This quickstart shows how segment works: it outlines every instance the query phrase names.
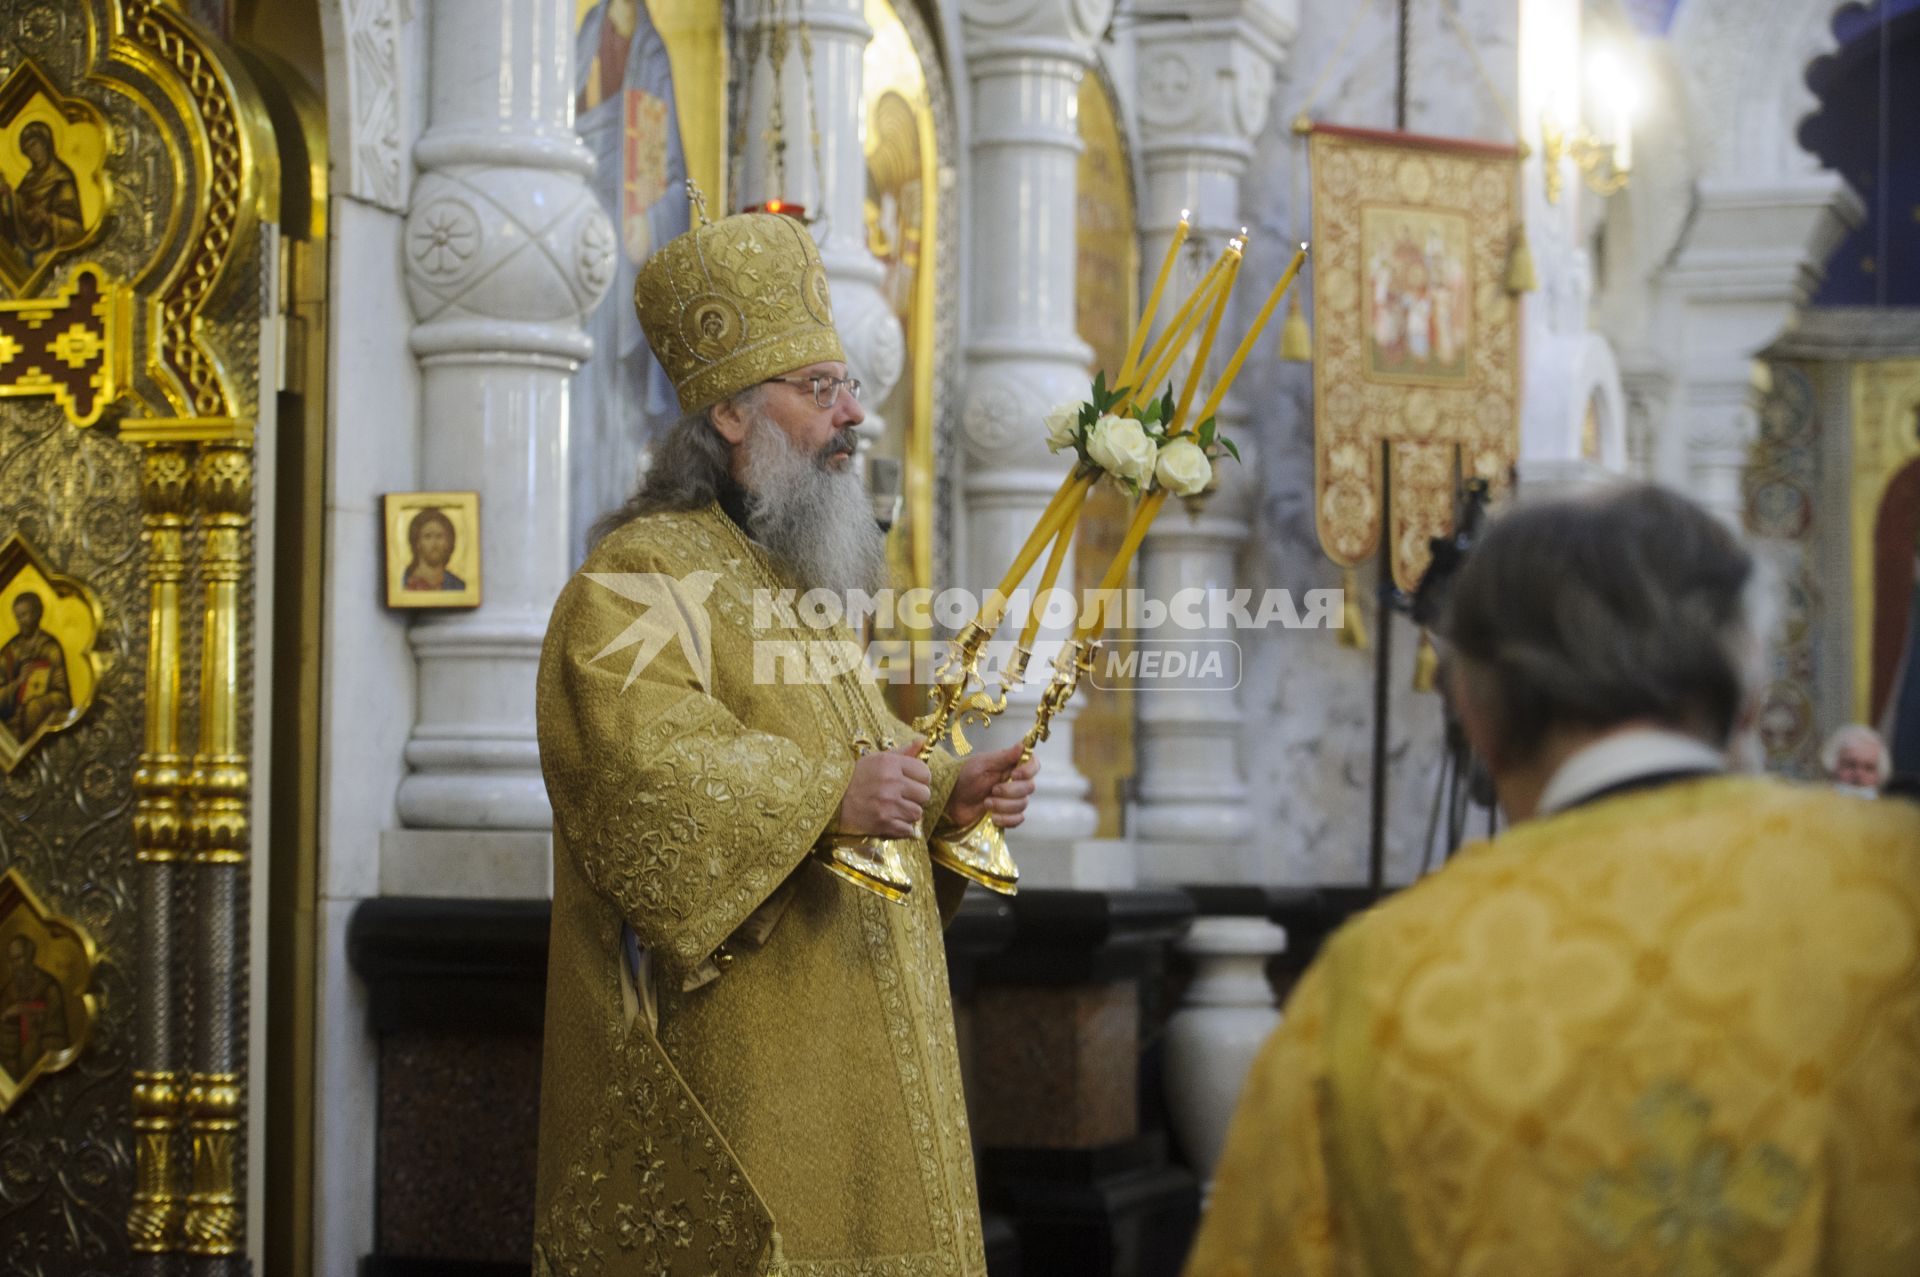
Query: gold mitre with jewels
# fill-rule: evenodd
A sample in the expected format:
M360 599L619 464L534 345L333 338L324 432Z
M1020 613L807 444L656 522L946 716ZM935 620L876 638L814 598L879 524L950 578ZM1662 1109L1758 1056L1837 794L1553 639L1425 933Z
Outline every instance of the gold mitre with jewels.
M682 412L694 412L771 378L817 362L846 360L834 326L827 280L817 246L803 223L781 214L745 213L698 225L665 245L639 270L635 286L635 307L652 351L674 384Z

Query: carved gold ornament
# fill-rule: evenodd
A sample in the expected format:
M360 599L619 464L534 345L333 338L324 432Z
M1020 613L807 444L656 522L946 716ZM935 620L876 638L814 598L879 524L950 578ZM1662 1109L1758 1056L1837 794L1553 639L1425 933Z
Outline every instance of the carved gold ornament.
M86 264L76 269L68 283L52 296L0 302L0 397L52 397L75 426L92 426L130 380L131 294L124 285L112 283L98 265ZM5 248L0 246L0 265L6 261ZM4 244L4 230L0 227L0 244Z

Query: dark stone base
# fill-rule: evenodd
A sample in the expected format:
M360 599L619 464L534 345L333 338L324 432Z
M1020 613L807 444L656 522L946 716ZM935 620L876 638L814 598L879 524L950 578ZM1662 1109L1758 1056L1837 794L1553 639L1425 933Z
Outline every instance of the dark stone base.
M1021 1277L1022 1272L1020 1244L1018 1234L1012 1223L1006 1216L987 1210L983 1213L982 1226L986 1262L990 1277Z
M549 908L545 902L384 899L361 904L348 931L349 960L369 991L369 1023L381 1046L377 1253L362 1260L362 1277L526 1277L530 1265L532 1172ZM978 1154L987 1262L992 1277L1175 1277L1199 1216L1197 1183L1189 1171L1169 1161L1158 1099L1157 1052L1138 1041L1157 1032L1168 944L1188 926L1194 904L1183 892L1160 889L1124 892L1028 891L1011 900L972 891L946 939L963 1052L979 1001L1110 997L1127 1012L1125 1042L1095 1031L1106 1022L1094 1015L1079 1036L1125 1070L1124 1086L1106 1069L1070 1069L1070 1077L1105 1108L1144 1109L1144 1123L1111 1120L1075 1127L1076 1139L1096 1147L989 1149ZM1001 1078L993 1103L1008 1104L1017 1082Z
M1109 1274L1113 1277L1177 1277L1190 1245L1199 1217L1199 1186L1192 1173L1169 1164L1163 1138L1154 1134L1124 1145L1091 1150L982 1150L982 1179L994 1207L1012 1216L1019 1239L1019 1256L1024 1272L1039 1274ZM990 1277L1008 1277L989 1257Z
M539 1038L498 1036L470 1031L390 1033L379 1045L378 1254L517 1264L526 1273L532 1232L541 1044Z

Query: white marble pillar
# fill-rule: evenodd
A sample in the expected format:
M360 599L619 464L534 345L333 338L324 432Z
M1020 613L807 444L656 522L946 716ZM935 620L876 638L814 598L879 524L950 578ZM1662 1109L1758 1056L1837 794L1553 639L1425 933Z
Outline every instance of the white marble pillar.
M1091 350L1076 332L1076 200L1079 135L1076 121L1078 88L1112 8L1112 0L964 0L961 9L973 103L971 144L968 381L963 421L965 527L964 582L990 589L1011 562L1066 472L1068 461L1046 451L1042 420L1052 406L1089 395ZM1024 825L1013 842L1025 884L1051 886L1115 885L1090 871L1082 853L1098 822L1088 782L1073 764L1075 702L1053 719L1050 739L1039 749L1042 773ZM1013 742L1029 727L1048 669L1037 658L1026 686L984 738L990 747ZM1071 554L1059 580L1075 579Z
M1137 35L1138 105L1146 190L1142 221L1142 296L1151 287L1183 209L1192 213L1191 242L1210 260L1250 218L1243 214L1242 184L1266 118L1275 74L1297 22L1297 0L1231 0L1197 6L1191 22L1144 24ZM1241 757L1242 723L1239 692L1221 687L1160 688L1143 681L1137 693L1137 796L1128 821L1143 879L1179 882L1257 881L1261 863L1250 843L1252 824ZM1195 512L1175 501L1161 514L1142 546L1139 584L1148 598L1164 600L1189 587L1232 591L1256 509L1259 423L1231 393L1219 413L1221 430L1237 443L1242 461L1223 460L1218 487ZM1260 299L1238 296L1216 343L1216 369L1237 344ZM1157 634L1210 651L1227 640L1246 644L1252 634L1210 629L1168 629ZM1266 240L1249 246L1260 257L1284 260L1295 245ZM1181 296L1194 283L1194 269L1183 263ZM1278 338L1278 317L1263 339L1269 352Z
M1864 212L1858 199L1835 174L1824 173L1763 188L1702 182L1690 235L1659 281L1677 305L1684 335L1683 373L1674 404L1684 445L1683 469L1661 475L1731 521L1739 522L1744 512L1744 474L1758 425L1763 390L1757 379L1755 359L1788 325L1816 288L1827 259Z
M871 407L885 401L904 371L904 333L881 288L885 269L868 249L865 231L866 161L862 141L863 56L873 32L864 19L864 0L802 0L796 5L779 5L777 17L767 6L755 6L742 25L747 47L759 46L760 56L749 73L747 144L735 206L747 208L777 197L806 206L829 281L835 320L853 375L861 379L868 419L858 428L863 450L886 432L886 423ZM776 93L781 107L783 150L778 174L769 149L768 133ZM803 23L812 52L810 89L799 31ZM780 59L768 55L778 41L785 44ZM777 59L783 67L777 85L772 69ZM818 174L813 129L818 129Z
M435 0L428 13L430 120L413 153L420 171L408 210L402 261L416 321L409 343L422 368L421 484L425 488L479 492L483 604L471 611L420 615L411 632L419 673L415 725L405 753L412 770L399 787L399 808L406 825L428 830L539 831L552 824L538 762L534 714L535 675L549 610L568 573L567 467L569 378L593 349L581 323L612 277L614 235L587 183L592 160L573 130L573 14L572 0Z

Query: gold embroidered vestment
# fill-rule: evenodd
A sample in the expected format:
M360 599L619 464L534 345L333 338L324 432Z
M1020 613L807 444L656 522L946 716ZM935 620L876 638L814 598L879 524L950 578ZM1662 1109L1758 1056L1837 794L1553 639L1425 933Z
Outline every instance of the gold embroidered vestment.
M1893 799L1873 802L1752 778L1725 776L1621 796L1516 827L1341 930L1309 971L1246 1082L1187 1277L1418 1275L1564 1277L1615 1274L1721 1277L1920 1273L1920 808Z
M754 592L794 586L716 505L697 512L644 516L607 537L564 591L554 611L539 675L538 738L555 820L554 900L541 1105L535 1273L793 1277L981 1277L984 1263L941 932L965 884L932 868L922 843L908 860L916 886L903 906L853 886L809 859L810 848L834 816L852 770L851 735L910 739L872 684L846 674L821 686L756 680L754 643L818 640L772 608L755 615ZM673 632L629 682L635 648L607 651L647 607L595 578L658 583L652 606L706 619ZM927 830L944 807L958 767L950 754L935 753ZM639 981L624 953L623 923L645 953ZM710 624L711 675L696 669Z

